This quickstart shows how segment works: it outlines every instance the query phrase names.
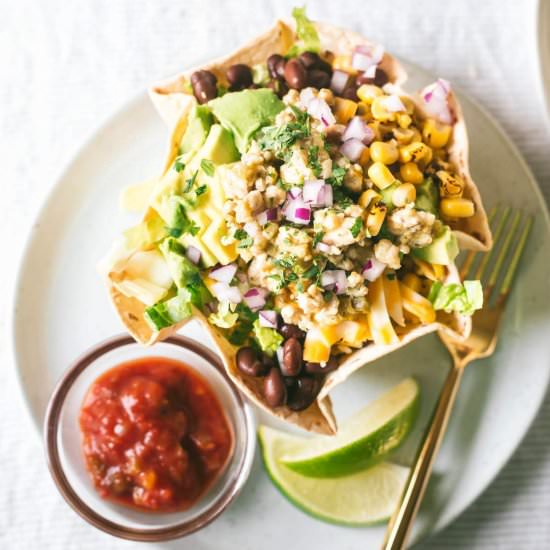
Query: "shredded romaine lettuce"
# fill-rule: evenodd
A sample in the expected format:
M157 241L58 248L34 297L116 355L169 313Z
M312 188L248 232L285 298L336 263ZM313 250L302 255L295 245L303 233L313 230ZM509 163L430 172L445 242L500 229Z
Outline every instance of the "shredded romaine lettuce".
M292 14L296 22L296 32L298 39L297 43L288 51L287 55L291 57L296 56L305 51L319 53L321 49L320 40L316 29L312 21L306 16L306 9L305 6L300 8L296 7L293 9Z
M209 315L208 320L210 323L221 328L232 328L235 324L239 317L238 313L231 311L230 303L227 301L223 301L219 304L217 312Z
M433 283L428 298L432 303L435 310L443 310L447 312L455 312L467 315L471 315L477 310L483 308L483 293L480 281L474 280L466 281L462 284L456 283L450 283L444 284L437 281Z
M153 330L158 331L181 321L191 316L192 312L191 303L192 305L192 297L190 292L186 289L180 289L177 295L163 302L158 303L146 309L144 316L146 320Z

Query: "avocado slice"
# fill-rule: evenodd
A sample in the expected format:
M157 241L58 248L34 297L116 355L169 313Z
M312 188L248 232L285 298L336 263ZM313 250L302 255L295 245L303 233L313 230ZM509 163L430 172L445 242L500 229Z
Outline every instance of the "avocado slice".
M435 215L438 215L439 199L439 191L437 186L432 177L427 177L420 185L416 186L416 196L415 207L419 210L427 211Z
M217 165L229 163L239 160L240 156L231 132L226 129L219 124L213 124L204 143L196 153L191 163L195 169L200 169L200 160L209 160Z
M459 252L459 249L456 237L449 226L444 226L443 230L436 236L428 246L421 248L416 248L412 249L412 254L419 259L435 264L448 265L452 264Z
M388 208L388 210L392 210L394 207L392 199L393 193L397 188L401 184L395 183L383 189L379 189L378 191L381 196L384 203Z
M237 148L241 153L245 152L255 132L260 128L274 123L275 117L284 107L284 103L268 88L259 89L228 93L223 96L210 101L209 105L220 123L233 134Z
M180 143L180 154L184 156L182 163L189 159L205 142L213 122L213 116L209 107L205 105L197 105L191 112L188 119L187 127Z

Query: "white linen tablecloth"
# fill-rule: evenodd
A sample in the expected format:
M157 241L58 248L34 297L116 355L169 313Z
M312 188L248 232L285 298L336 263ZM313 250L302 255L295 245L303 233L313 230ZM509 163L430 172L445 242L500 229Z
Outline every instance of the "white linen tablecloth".
M116 540L93 529L76 516L57 493L46 469L41 443L27 413L16 379L7 333L15 270L25 236L37 210L62 167L96 125L136 91L190 63L227 52L269 26L276 17L289 15L293 1L135 0L0 0L0 165L2 169L0 232L0 459L0 546L3 550L132 548L144 545ZM538 179L546 198L550 199L550 141L540 89L535 38L536 2L532 1L494 0L489 1L385 0L338 1L325 0L308 3L310 16L350 27L385 45L387 49L457 83L495 115L522 151ZM454 524L419 547L423 549L506 549L541 550L550 548L550 403L548 399L521 447L490 488ZM172 547L186 547L183 542Z

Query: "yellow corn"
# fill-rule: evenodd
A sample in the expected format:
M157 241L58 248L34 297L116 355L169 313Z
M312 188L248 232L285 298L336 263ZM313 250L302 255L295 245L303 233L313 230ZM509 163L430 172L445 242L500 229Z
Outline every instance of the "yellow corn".
M408 162L401 165L400 168L400 176L403 181L415 184L419 184L423 182L424 178L422 171L419 169L417 164L413 162Z
M395 182L395 178L391 172L386 165L380 162L375 162L369 167L368 172L369 177L378 188L383 189L391 185Z
M351 74L355 74L358 72L352 67L351 60L351 55L339 55L334 57L332 64L334 69L342 70L347 72Z
M361 154L361 155L358 162L364 170L366 169L370 160L370 152L368 147L365 147Z
M410 203L415 201L416 197L416 189L414 185L410 183L405 183L398 186L394 191L392 195L392 203L397 207L402 207Z
M356 114L362 117L368 122L368 121L371 117L371 111L370 104L367 103L363 101L359 101L358 104L357 110Z
M380 230L385 218L387 211L386 205L381 202L377 202L371 207L366 219L366 227L368 232L371 236L375 236L379 234Z
M399 152L395 143L391 142L374 141L370 146L370 155L374 163L375 162L381 162L384 164L389 165L394 163L398 160L399 156Z
M398 127L391 130L397 142L401 145L406 145L410 143L415 134L414 130L410 128L402 128Z
M444 198L459 198L462 196L464 189L464 180L457 174L452 174L444 170L440 170L436 172L436 174L440 181L440 195Z
M451 133L452 128L451 126L430 118L425 121L423 128L423 137L425 142L432 148L437 149L444 147L448 143Z
M405 113L397 113L396 116L397 122L399 126L400 127L405 129L409 127L412 123L412 119L410 115Z
M387 110L384 104L385 96L381 97L376 97L373 101L371 107L372 116L377 120L382 122L395 121L396 119L396 114Z
M377 201L381 200L381 195L377 193L374 189L368 189L363 192L359 198L358 203L363 209L368 209L372 202L376 200Z
M447 149L443 148L439 148L441 149L437 149L433 150L433 159L434 161L438 161L439 163L444 162L446 162L448 157Z
M383 91L379 87L374 85L364 84L359 87L356 93L360 100L361 100L369 105L371 105L376 97L383 96Z
M402 283L409 288L416 292L420 293L422 286L422 282L420 278L416 274L412 273L407 273L403 278Z
M415 142L408 145L404 146L399 149L399 158L402 163L414 162L418 162L420 161L426 164L429 163L432 158L432 153L431 148L427 145L421 142Z
M415 110L415 105L414 103L409 97L405 96L400 96L400 99L406 109L406 113L410 115L414 114Z
M467 218L474 215L475 209L473 202L471 200L462 198L443 198L440 203L440 208L441 212L445 217L452 218Z
M410 143L421 142L422 142L422 136L420 132L417 128L413 128L413 136L410 141Z
M343 98L337 97L335 100L334 114L336 119L338 123L342 124L346 124L355 114L357 110L358 105L355 101Z

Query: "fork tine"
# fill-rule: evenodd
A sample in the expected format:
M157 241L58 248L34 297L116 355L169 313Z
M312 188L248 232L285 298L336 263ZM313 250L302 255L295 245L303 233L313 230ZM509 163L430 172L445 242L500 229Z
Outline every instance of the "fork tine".
M481 280L483 276L488 263L492 256L498 242L504 229L504 227L511 210L511 207L507 206L504 210L497 225L494 235L494 243L492 249L484 255L476 272L473 279Z
M533 224L533 216L529 216L526 221L510 263L505 274L500 290L500 299L504 301L507 297L510 291L511 285L520 260L527 241L527 239Z
M460 266L459 276L461 280L465 280L467 277L474 261L477 256L478 252L474 251L469 251L461 267ZM488 221L491 226L497 212L497 206L493 206L488 216Z
M507 231L507 234L499 252L496 262L493 266L487 283L485 289L485 298L488 300L496 283L497 279L500 274L503 263L508 253L513 238L516 234L521 218L521 212L517 211L515 214L510 227Z

